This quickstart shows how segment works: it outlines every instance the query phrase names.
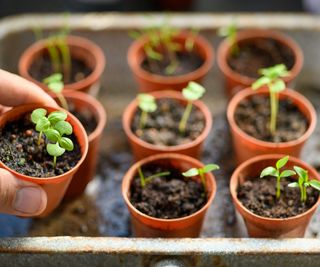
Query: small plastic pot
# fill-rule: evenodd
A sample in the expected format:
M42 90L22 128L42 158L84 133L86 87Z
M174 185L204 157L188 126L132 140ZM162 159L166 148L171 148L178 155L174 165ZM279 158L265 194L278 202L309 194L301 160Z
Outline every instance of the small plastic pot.
M71 35L67 37L67 43L69 47L72 58L76 58L86 63L92 70L91 74L86 77L82 80L74 83L65 84L64 91L80 91L96 95L100 87L100 79L105 67L105 57L103 52L100 47L91 41L85 38ZM47 51L46 46L45 40L40 40L29 47L25 50L19 60L19 74L23 77L39 85L42 89L51 94L51 92L45 84L35 79L30 75L29 70L32 64L41 57Z
M189 143L173 146L160 146L148 143L137 137L133 132L131 128L132 121L134 117L135 113L138 109L138 103L136 99L127 106L123 114L122 121L124 131L129 141L134 157L136 161L155 154L164 153L178 153L187 155L195 158L199 158L201 157L203 142L207 137L211 129L212 125L212 117L210 112L206 105L202 101L198 100L193 102L193 105L203 113L205 121L205 126L202 132L196 139ZM186 105L187 101L185 100L180 92L170 91L160 91L149 93L156 98L154 99L169 98L174 99L183 104Z
M150 73L142 68L141 64L145 58L145 55L143 47L147 40L146 38L142 38L133 42L129 49L127 57L128 63L130 67L135 79L138 84L140 92L148 92L160 90L177 90L179 91L185 87L191 81L201 82L202 80L211 68L213 64L214 57L213 56L213 50L209 42L198 34L195 38L194 49L204 60L203 64L197 69L189 73L183 75L173 76L164 76ZM174 38L174 39L184 47L185 42L187 38L191 36L191 32L181 32L181 33Z
M236 168L231 177L230 184L230 190L234 204L238 212L240 213L244 220L250 237L263 238L292 238L303 237L306 229L312 216L320 203L320 196L318 200L310 209L303 213L293 217L285 218L269 218L260 216L255 214L242 205L242 204L237 197L237 190L238 186L244 183L249 178L259 177L260 174L263 169L268 166L274 166L277 161L285 155L273 154L258 156L246 161ZM317 171L309 165L297 158L293 157L290 157L286 167L292 169L295 165L303 168L307 170L309 175L312 179L320 180L320 177Z
M0 167L8 170L19 179L27 181L32 182L41 186L45 191L47 195L47 206L43 213L38 216L40 217L44 217L51 213L60 203L66 191L68 186L72 179L74 175L83 162L87 154L88 148L88 139L85 131L83 127L79 121L71 114L67 112L68 116L66 120L73 126L73 131L79 143L82 155L80 159L77 163L74 168L63 174L57 176L42 178L28 176L17 172L15 170L11 169L2 162L0 160ZM37 108L42 108L46 109L49 113L56 110L63 110L59 108L55 108L44 106L37 104L30 104L28 105L23 105L12 109L0 116L0 128L2 128L11 121L18 119L23 115L27 113L32 111Z
M291 100L304 115L308 121L309 125L305 133L300 137L298 139L287 142L276 143L263 141L257 139L249 135L239 128L234 117L235 112L240 102L255 95L269 96L269 92L267 88L260 89L254 92L251 88L247 88L234 96L227 107L227 117L230 127L232 138L234 151L237 163L240 164L246 160L258 155L269 154L273 153L278 154L283 154L298 157L304 145L315 129L317 119L315 110L310 102L302 94L290 89L286 89L279 94L279 98L283 99L287 98Z
M93 132L89 134L88 139L89 144L88 148L88 152L86 157L83 163L79 168L71 182L68 188L64 199L68 200L73 199L81 195L84 191L87 185L94 177L96 172L96 168L100 146L100 142L107 119L106 113L104 108L100 102L93 97L87 94L80 92L71 91L63 93L68 103L72 103L74 106L76 111L84 110L91 113L97 122L97 126Z
M294 79L295 79L300 72L302 68L303 64L303 54L301 49L297 43L292 39L286 35L282 33L275 31L263 29L252 29L248 30L243 30L238 32L236 42L239 43L253 43L257 42L257 39L265 38L266 39L272 39L278 42L287 47L293 52L295 59L295 63L290 71L290 75L284 78L285 83L289 86ZM225 92L229 99L238 92L246 88L251 86L255 79L241 74L236 72L229 66L228 61L231 51L231 46L229 41L226 39L221 42L221 43L218 49L217 56L217 63L225 78Z
M201 162L188 156L171 153L164 154L160 154L148 157L136 163L128 170L123 179L122 186L122 194L131 215L132 229L135 237L198 237L200 234L204 218L206 213L214 198L216 190L216 183L213 174L209 173L205 174L207 186L208 199L206 204L198 211L188 216L175 219L161 219L149 216L136 209L130 202L130 189L132 181L138 174L138 168L151 163L154 164L169 164L182 172L187 170L193 167L200 168L204 166ZM200 179L198 176L196 179Z

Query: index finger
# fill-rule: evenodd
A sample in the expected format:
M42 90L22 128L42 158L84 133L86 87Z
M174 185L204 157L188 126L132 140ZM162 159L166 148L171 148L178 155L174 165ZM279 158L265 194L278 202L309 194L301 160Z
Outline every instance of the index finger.
M17 106L25 104L32 104L37 103L55 107L58 106L54 100L46 93L39 87L35 84L27 80L22 78L19 76L6 71L0 69L0 104L7 106Z

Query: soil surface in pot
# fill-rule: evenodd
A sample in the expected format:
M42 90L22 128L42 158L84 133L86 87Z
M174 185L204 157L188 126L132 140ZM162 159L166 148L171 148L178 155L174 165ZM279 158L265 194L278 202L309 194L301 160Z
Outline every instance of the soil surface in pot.
M182 135L179 131L179 123L186 107L176 100L167 98L157 99L157 111L148 114L148 118L145 127L141 130L140 125L141 110L140 109L136 112L132 121L131 129L138 137L146 142L156 145L165 146L174 146L188 143L196 139L202 132L205 126L205 119L202 112L194 106L187 123L185 132Z
M268 96L257 95L243 100L238 106L235 111L234 117L236 122L240 129L241 129L249 135L255 138L263 141L279 143L280 142L286 142L298 139L300 137L305 133L308 127L308 121L298 108L294 105L290 99L283 99L279 101L279 109L277 119L277 127L276 132L273 136L269 130L270 118L270 100Z
M300 190L297 188L291 188L287 186L290 182L296 181L291 178L281 180L281 195L278 201L276 197L276 177L270 177L262 178L256 177L248 180L238 187L237 192L237 196L243 205L252 212L263 217L276 218L288 218L303 213L312 207L317 202L319 195L318 191L309 186L307 189L307 200L304 204L300 200Z
M204 206L207 202L207 198L201 183L192 179L183 177L180 171L175 169L171 166L165 166L149 165L141 169L146 178L157 173L169 171L171 175L164 177L158 177L153 179L142 188L138 173L133 181L130 190L130 201L138 210L147 215L158 218L166 219L181 218L193 214Z
M24 117L6 124L3 129L0 130L1 137L0 142L0 160L8 167L22 174L34 177L42 177L42 178L60 175L68 171L74 167L81 158L81 153L80 146L74 134L68 136L74 143L74 151L67 151L61 156L57 158L56 168L53 167L53 157L48 154L46 150L46 143L43 138L39 146L38 141L39 133L35 131L35 126L31 121L30 114L26 114Z
M253 78L259 78L260 74L258 73L259 69L273 66L277 64L285 64L288 70L292 69L294 65L295 61L295 57L293 51L287 46L281 43L276 40L269 38L256 38L252 40L239 43L239 53L235 55L230 54L227 60L230 67L236 72L248 77Z
M170 60L168 56L169 55L164 55L162 60L158 61L157 60L153 60L149 61L146 59L143 60L141 65L143 69L151 73L163 76L177 76L187 74L196 70L200 67L201 67L204 62L204 60L197 53L193 52L178 52L177 55L177 59L178 63L177 66L172 73L167 73L166 69L170 64Z
M44 56L39 58L32 63L29 70L29 74L35 79L40 82L41 82L46 78L55 73L52 68L52 66L50 58L48 55L44 55ZM64 83L67 84L78 82L82 80L92 73L92 69L87 66L84 61L82 61L78 59L72 58L71 71L69 80L64 74Z
M95 130L97 126L97 122L95 116L87 109L83 108L80 110L76 110L75 106L72 103L68 102L69 107L69 111L77 118L78 118L81 123L85 129L87 134L88 135L89 135Z

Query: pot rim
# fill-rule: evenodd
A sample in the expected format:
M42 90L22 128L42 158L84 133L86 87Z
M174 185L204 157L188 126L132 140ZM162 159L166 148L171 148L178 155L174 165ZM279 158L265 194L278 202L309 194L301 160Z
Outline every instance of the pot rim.
M237 93L231 100L228 105L227 110L227 119L231 128L235 132L239 135L244 139L247 140L256 145L263 146L269 148L282 148L296 145L302 143L309 138L315 129L317 120L316 112L314 108L308 99L301 94L289 88L287 88L283 91L279 93L280 97L291 98L305 106L306 109L310 116L309 125L307 129L304 134L297 139L286 142L278 142L280 143L269 142L257 139L244 132L237 124L234 117L235 111L239 104L242 100L251 96L259 94L262 95L268 95L269 93L268 88L263 88L256 91L253 90L249 87ZM308 119L305 113L302 112L304 116Z
M282 78L287 83L297 76L301 70L303 65L304 59L303 53L301 49L294 39L283 33L275 30L263 29L256 28L254 29L249 29L240 31L237 35L236 40L237 43L247 40L259 38L270 38L275 40L283 44L291 49L295 57L295 61L289 76ZM240 83L251 85L256 79L243 75L235 71L231 68L227 62L228 55L230 54L231 47L230 42L225 38L221 43L218 48L217 57L217 62L219 66L222 71L226 76L230 77Z
M81 157L75 166L68 171L62 174L56 176L44 177L35 177L26 175L18 172L10 168L0 160L1 167L2 167L8 170L17 177L27 181L38 182L43 184L58 183L65 179L67 177L75 172L83 162L85 160L88 150L88 139L85 130L82 125L76 117L69 112L59 107L53 107L45 105L39 104L28 104L15 107L5 113L5 114L9 114L14 113L18 111L27 109L29 110L14 117L16 119L29 112L36 108L42 108L46 109L50 113L54 111L58 110L66 112L68 116L66 121L73 122L79 129L80 134L76 135L77 140L79 143L80 148L82 153ZM4 120L3 127L10 121L4 119L3 115L0 119L0 122ZM79 135L82 135L84 142L82 145L79 140Z
M136 112L138 108L138 103L136 97L126 108L123 114L122 121L123 128L125 133L129 139L143 147L154 150L165 152L173 152L179 150L184 150L197 145L204 141L208 135L211 130L212 126L212 117L211 113L205 103L200 100L193 101L193 104L197 109L201 111L204 116L205 124L204 128L200 135L195 139L189 143L172 146L161 146L152 144L145 141L141 139L132 132L131 127L131 123ZM181 92L170 90L160 90L148 93L153 96L157 99L165 98L169 98L174 99L179 101L188 102L182 96Z
M195 38L195 44L200 47L202 47L205 52L204 62L200 67L193 71L185 74L174 76L165 76L151 73L145 70L141 67L141 62L138 62L137 55L147 41L147 39L142 37L141 39L136 40L130 45L127 56L127 60L130 67L134 74L143 79L151 80L153 82L170 85L173 83L182 83L194 80L197 80L199 76L202 76L202 73L206 73L210 70L213 65L214 61L214 53L213 49L211 45L205 38L198 34ZM185 39L192 34L187 31L182 31L174 38L181 39Z
M88 135L88 139L89 143L93 140L97 138L104 129L105 126L107 121L107 115L105 110L102 104L95 98L90 95L83 92L77 91L70 91L66 92L63 92L63 95L68 99L74 99L80 101L86 106L90 108L90 111L96 119L97 121L97 125L93 132Z
M81 80L73 83L65 84L63 89L67 91L76 90L82 90L79 88L84 88L88 87L98 81L102 74L104 70L105 66L105 56L103 52L100 47L93 42L86 38L72 35L67 35L67 42L69 47L77 47L86 50L88 54L91 57L95 58L95 65L91 72L88 76ZM18 66L19 74L29 80L39 85L49 91L48 87L44 83L33 78L29 73L29 69L34 59L34 55L40 51L45 49L45 45L46 39L41 40L37 41L25 49L19 60ZM72 48L71 51L72 56Z
M136 208L134 206L131 202L128 197L130 188L131 187L131 183L134 178L138 168L144 165L157 160L174 159L172 160L184 161L190 163L191 165L198 166L199 168L204 166L204 164L198 160L189 156L184 155L176 153L164 153L162 154L156 154L145 158L133 164L125 174L122 183L122 195L129 209L133 211L140 216L146 219L158 222L168 223L169 222L181 222L186 221L198 215L208 209L212 202L215 196L217 187L216 185L215 176L211 172L206 174L206 178L211 180L212 186L212 190L210 195L207 200L206 204L200 209L190 215L178 218L170 219L163 219L150 216L143 213ZM126 187L126 183L128 180L128 187Z
M238 186L238 181L239 175L242 171L244 169L254 163L266 160L277 160L287 155L279 154L268 154L264 155L259 155L247 160L239 165L235 170L232 175L230 181L229 189L233 200L245 213L252 217L258 218L259 220L263 220L267 222L285 222L295 220L305 216L309 214L309 213L313 213L320 203L320 194L316 203L310 208L306 211L298 215L286 218L270 218L261 216L256 214L252 212L244 206L237 196L236 190ZM320 176L316 170L311 166L303 161L293 156L289 156L289 163L290 161L300 166L303 166L304 169L307 169L310 174L310 169L316 176L312 178L319 180L320 182ZM235 182L236 184L235 188L232 187Z

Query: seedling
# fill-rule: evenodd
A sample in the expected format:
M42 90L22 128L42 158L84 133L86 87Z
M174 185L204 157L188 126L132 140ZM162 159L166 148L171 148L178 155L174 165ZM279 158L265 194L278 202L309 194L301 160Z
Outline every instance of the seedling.
M148 113L156 111L157 107L157 105L153 96L148 94L139 94L137 98L138 98L138 103L140 110L141 108L140 124L139 122L141 130L142 129L144 128L148 118Z
M63 75L60 73L55 73L51 75L43 80L43 81L48 87L58 98L60 102L62 107L67 110L69 109L68 104L65 98L62 93L63 87L64 89Z
M256 90L264 86L268 86L270 97L271 112L270 127L270 131L273 136L276 131L277 116L278 112L279 100L279 92L283 91L286 87L285 83L281 78L288 76L290 73L284 64L279 64L272 67L260 69L259 72L262 76L252 84L252 90Z
M169 171L157 173L147 177L145 177L140 167L139 166L138 171L140 179L141 187L143 188L145 187L147 183L151 182L154 178L160 177L164 177L170 175L170 172Z
M281 183L281 178L289 177L295 175L296 173L292 170L285 170L281 172L280 169L284 167L287 163L289 159L289 156L285 156L277 161L276 164L275 168L271 166L267 167L261 172L260 177L261 178L262 178L266 176L271 176L276 177L277 180L276 185L276 198L278 199L280 198L281 190L281 186L280 181Z
M152 27L139 31L133 31L129 32L130 37L134 39L139 39L143 37L147 37L147 41L144 45L144 51L146 55L146 58L151 69L155 73L159 72L159 68L157 64L154 63L157 61L163 61L167 55L169 63L165 69L165 74L172 75L175 71L179 65L177 53L183 50L181 44L173 38L179 34L179 30L176 29L170 26L169 23L165 23L160 26ZM190 52L194 49L194 45L195 39L198 33L198 30L194 29L191 32L191 36L187 39L184 45L186 51Z
M183 93L184 98L188 100L188 102L185 110L179 124L179 133L184 134L188 120L192 110L193 102L194 101L201 98L205 92L206 90L204 87L199 84L195 82L189 82L188 86L182 90L182 95Z
M38 145L40 145L42 138L43 133L49 141L53 143L47 143L46 148L47 151L50 156L53 156L53 165L55 169L56 163L57 157L63 155L65 151L73 151L74 147L72 140L63 135L72 135L73 129L70 123L66 121L67 115L64 111L57 111L51 112L46 118L47 110L40 108L34 110L31 115L31 119L34 124L36 124L36 131L39 131Z
M205 176L204 176L205 174L219 169L219 166L215 164L208 164L201 168L192 168L187 171L182 173L183 176L186 177L191 177L199 175L205 192L207 191L207 188Z
M232 23L226 27L223 27L218 30L218 34L219 36L227 38L227 39L231 46L231 52L233 56L239 55L238 54L240 50L236 40L237 36L237 30L236 25L234 22Z
M320 191L320 182L317 180L309 180L309 178L308 171L300 167L296 166L294 166L294 169L296 173L298 176L298 182L293 182L287 185L290 187L297 188L301 189L300 190L301 196L300 198L301 202L306 202L307 198L307 187L310 186L319 191Z

